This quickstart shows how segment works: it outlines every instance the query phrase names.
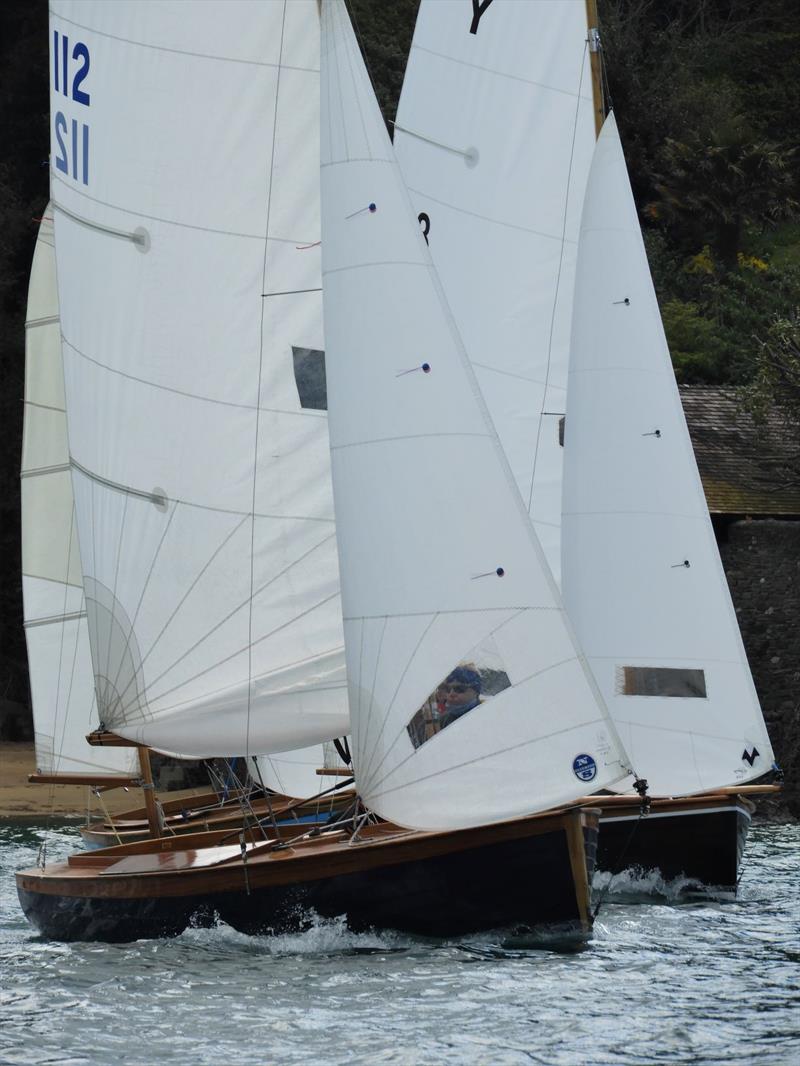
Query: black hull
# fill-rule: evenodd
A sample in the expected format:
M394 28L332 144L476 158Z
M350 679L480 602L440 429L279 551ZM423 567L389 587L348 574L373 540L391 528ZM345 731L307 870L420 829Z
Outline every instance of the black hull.
M681 877L695 884L735 892L750 820L750 805L731 796L724 804L714 809L704 809L660 812L657 808L640 820L638 812L624 813L612 810L603 811L598 847L597 868L617 874L624 869L658 870L666 881Z
M92 878L91 883L62 892L37 891L36 871L22 871L17 876L18 893L25 916L43 936L60 941L128 942L135 939L177 936L190 925L211 925L218 917L242 933L255 934L302 930L312 922L314 914L328 919L345 915L348 927L357 931L375 927L444 938L503 927L518 933L550 934L561 943L580 943L589 935L588 891L597 836L597 816L585 817L571 837L563 825L550 831L446 851L398 862L396 856L382 865L371 860L371 867L324 877L307 878L288 884L260 884L256 864L247 862L248 893L243 866L228 877L237 885L233 891L186 891L173 884L167 892L145 879L125 897L112 898L114 878ZM192 877L180 882L190 890ZM48 876L38 875L40 885Z

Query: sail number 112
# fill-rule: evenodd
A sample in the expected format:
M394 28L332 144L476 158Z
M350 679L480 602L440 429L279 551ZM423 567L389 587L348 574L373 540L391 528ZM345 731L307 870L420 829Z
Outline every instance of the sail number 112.
M73 102L86 107L90 106L90 93L83 87L90 70L90 54L86 44L79 41L71 49L68 36L53 31L53 58L54 92L60 93ZM55 141L57 146L55 165L58 171L85 185L89 185L89 125L74 117L69 118L60 110L53 115Z

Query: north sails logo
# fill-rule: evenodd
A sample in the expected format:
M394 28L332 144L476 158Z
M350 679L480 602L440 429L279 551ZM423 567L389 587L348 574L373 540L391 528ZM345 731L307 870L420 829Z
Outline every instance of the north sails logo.
M742 760L747 762L752 768L756 759L760 754L755 746L753 746L752 752L748 752L746 747L742 754Z

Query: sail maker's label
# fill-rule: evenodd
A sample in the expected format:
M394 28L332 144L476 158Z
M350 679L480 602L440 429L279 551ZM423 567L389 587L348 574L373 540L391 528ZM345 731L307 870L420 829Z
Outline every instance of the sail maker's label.
M53 157L56 170L78 182L89 186L89 153L90 135L86 112L79 110L90 106L91 99L86 82L90 69L90 54L87 45L82 41L71 42L68 36L54 29L52 47L53 100L51 110L53 125ZM57 108L56 100L59 95L67 99L62 110Z
M583 753L576 756L573 761L572 766L573 772L577 778L583 782L590 782L596 777L597 771L597 765L595 759L589 754Z

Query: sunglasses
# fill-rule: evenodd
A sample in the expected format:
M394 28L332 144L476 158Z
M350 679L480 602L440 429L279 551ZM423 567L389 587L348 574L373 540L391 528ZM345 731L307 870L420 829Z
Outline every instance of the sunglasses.
M453 692L458 694L462 694L472 688L472 686L461 684L450 684L443 686L444 690L449 692Z

